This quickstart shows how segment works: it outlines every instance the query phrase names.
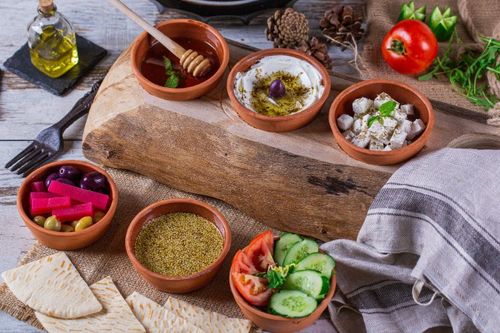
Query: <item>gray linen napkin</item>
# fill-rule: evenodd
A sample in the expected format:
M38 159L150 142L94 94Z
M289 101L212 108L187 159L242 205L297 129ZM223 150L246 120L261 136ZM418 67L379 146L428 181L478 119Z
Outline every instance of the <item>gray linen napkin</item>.
M337 261L337 281L339 290L330 306L330 315L336 329L341 332L422 332L435 327L450 326L454 332L500 332L500 150L479 150L446 148L423 156L407 163L396 172L378 194L370 208L356 241L338 240L323 244L322 249L328 251Z

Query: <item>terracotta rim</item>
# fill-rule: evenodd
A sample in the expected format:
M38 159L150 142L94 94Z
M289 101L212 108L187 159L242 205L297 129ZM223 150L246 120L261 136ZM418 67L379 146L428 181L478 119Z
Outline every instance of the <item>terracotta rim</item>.
M272 122L279 122L291 120L300 117L306 113L310 113L315 106L325 103L331 90L331 81L330 76L325 67L312 57L302 52L290 49L277 48L273 49L270 49L258 51L250 54L239 60L231 70L228 76L226 87L226 89L231 101L240 105L245 113L257 119ZM321 74L324 87L324 91L321 97L306 109L287 116L267 116L251 110L241 104L235 95L233 90L235 77L238 72L243 72L264 57L272 55L285 55L297 58L308 62L314 66Z
M330 281L331 285L329 291L325 297L317 306L317 307L309 316L296 318L289 318L281 316L268 313L263 311L258 308L251 305L242 297L236 288L235 288L231 278L231 271L229 274L229 280L230 288L234 298L237 298L237 304L242 305L248 311L253 312L263 318L278 321L284 322L293 321L298 321L306 318L310 316L316 312L324 303L328 304L331 300L335 292L336 288L336 274L333 275Z
M219 40L222 46L223 59L219 59L220 63L218 70L208 79L194 86L182 88L169 88L154 84L142 74L135 60L139 44L148 37L148 32L143 32L134 40L131 52L132 67L134 75L144 84L154 89L167 93L172 93L181 94L192 91L196 87L197 89L206 87L218 80L220 76L222 76L228 66L229 60L229 48L227 42L217 29L203 22L191 19L172 19L170 20L163 21L155 25L156 28L160 28L167 25L184 24L188 24L200 26L207 30ZM215 48L215 44L211 46Z
M17 197L17 205L18 211L24 221L30 221L34 228L48 235L62 237L68 237L68 238L76 236L84 235L91 232L99 222L104 221L104 218L115 213L118 202L118 191L115 183L111 176L103 169L93 164L79 160L63 160L59 161L54 161L34 170L21 184ZM20 192L30 193L25 190L35 178L46 173L49 169L63 165L84 166L100 173L106 177L110 189L111 203L105 215L101 219L100 221L93 224L89 227L77 233L73 232L62 232L49 230L42 227L35 223L29 215L27 215L23 206L23 201L20 195ZM108 224L112 222L112 218L110 218Z
M214 207L201 201L187 198L177 198L158 201L148 206L139 212L134 218L128 227L125 238L125 245L127 254L134 265L137 265L154 278L166 281L175 281L190 280L206 274L217 267L222 264L228 253L232 242L231 231L228 223L224 216ZM225 234L222 235L223 239L223 249L217 260L201 271L188 276L176 277L171 277L154 272L145 267L135 256L135 244L132 244L132 231L139 227L139 224L144 221L149 212L158 207L178 203L182 203L205 208L215 215L217 219L219 219L223 225Z
M363 154L368 154L378 156L393 156L398 155L411 149L410 147L417 143L421 143L424 144L428 139L425 134L431 131L434 126L435 121L435 117L432 106L427 97L414 88L407 84L392 80L376 79L366 80L352 85L341 92L334 100L330 108L328 117L330 126L337 140L340 140L354 150ZM338 127L335 116L335 111L338 107L339 103L350 93L362 87L374 84L386 84L400 86L416 95L423 103L427 111L425 111L428 115L428 119L425 130L420 135L417 140L406 146L397 150L385 151L370 150L366 148L361 148L355 145L346 139L344 137ZM418 110L419 114L423 112Z

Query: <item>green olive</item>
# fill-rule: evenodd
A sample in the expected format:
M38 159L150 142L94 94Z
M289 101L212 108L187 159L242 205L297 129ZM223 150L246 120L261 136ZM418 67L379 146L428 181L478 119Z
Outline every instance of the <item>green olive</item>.
M46 220L46 218L42 216L35 216L33 219L33 221L37 224L42 227L44 227L44 224Z
M71 232L75 231L73 226L65 224L63 224L61 228L61 231L64 232Z
M93 224L93 222L92 217L88 216L84 216L86 217L82 217L78 222L75 227L75 231L77 232L85 229Z
M93 222L96 223L102 219L105 215L105 213L101 211L96 211L93 218Z
M69 224L73 227L74 229L79 221L77 220L73 221Z
M57 220L55 216L51 216L47 218L44 223L44 228L55 231L60 231L61 229L61 223Z

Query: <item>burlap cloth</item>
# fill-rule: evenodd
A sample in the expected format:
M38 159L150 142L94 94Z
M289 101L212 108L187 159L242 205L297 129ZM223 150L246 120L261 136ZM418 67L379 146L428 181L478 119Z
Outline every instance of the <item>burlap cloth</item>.
M87 283L91 284L109 275L125 298L135 290L163 305L169 295L153 288L135 271L128 258L125 251L124 241L127 228L133 217L146 206L156 201L176 197L187 197L200 199L218 208L229 222L232 233L232 244L231 249L220 271L209 285L198 291L184 295L175 295L175 297L185 300L195 305L233 317L243 317L232 297L228 283L228 274L230 262L236 250L245 246L255 234L268 228L225 203L214 199L190 194L173 189L142 176L130 172L111 169L107 169L115 181L119 191L119 203L112 225L103 238L85 249L74 251L65 251ZM24 321L38 328L42 328L31 309L17 300L4 283L0 287L0 309L18 319ZM36 242L19 263L20 265L57 252Z
M382 40L385 35L396 22L402 3L409 2L406 0L367 0L367 15L368 31L361 56L361 64L363 68L361 75L364 79L375 78L394 79L414 86L430 98L436 100L445 102L484 114L485 110L472 104L464 97L453 90L448 80L444 79L440 81L434 79L429 81L418 81L417 78L400 74L392 70L384 61L381 54L380 47ZM457 29L459 36L466 45L477 43L476 35L490 36L500 39L500 0L441 0L437 1L416 1L416 6L427 4L427 13L428 17L436 4L441 7L450 6L453 13L461 18L457 24ZM493 124L500 119L500 113L490 109L489 115L492 119L488 122ZM446 48L446 43L440 43L440 51L443 52ZM497 111L500 112L500 105Z

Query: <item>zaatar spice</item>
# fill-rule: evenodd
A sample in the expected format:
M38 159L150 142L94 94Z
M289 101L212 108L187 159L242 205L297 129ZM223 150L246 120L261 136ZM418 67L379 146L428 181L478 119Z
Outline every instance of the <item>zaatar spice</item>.
M310 90L309 88L304 86L300 80L299 76L293 75L284 71L277 71L268 75L258 76L251 93L251 104L254 110L259 113L270 116L285 116L302 110L306 98ZM274 80L280 80L284 85L286 89L286 94L280 98L275 99L269 97L269 87Z
M135 245L135 254L140 263L153 272L169 276L188 276L201 271L218 259L223 247L223 238L215 225L203 217L190 213L172 213L148 221L137 237Z

